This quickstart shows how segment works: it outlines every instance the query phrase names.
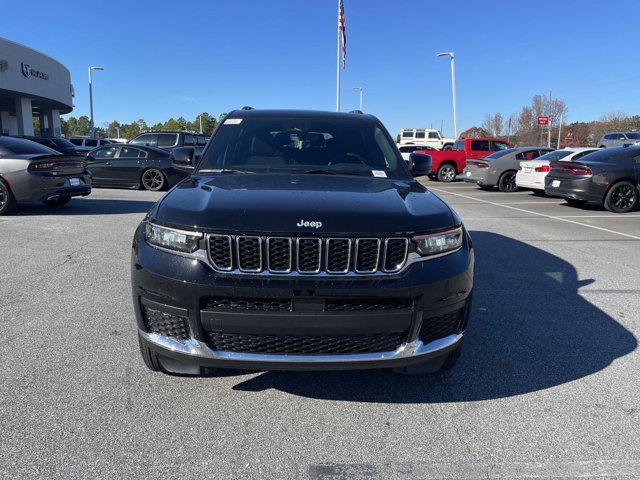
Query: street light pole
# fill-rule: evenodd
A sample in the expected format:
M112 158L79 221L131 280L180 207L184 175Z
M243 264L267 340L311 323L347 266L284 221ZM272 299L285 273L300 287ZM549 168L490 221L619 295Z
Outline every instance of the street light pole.
M94 136L94 119L93 106L92 83L92 70L104 70L103 67L93 66L89 66L88 69L89 94L90 100L90 137L93 138Z
M457 140L458 135L457 130L457 105L456 94L455 71L455 61L454 52L443 52L437 54L437 57L447 56L450 58L451 72L452 89L453 111L454 136Z
M363 87L353 87L353 90L359 92L359 110L362 111L363 111Z

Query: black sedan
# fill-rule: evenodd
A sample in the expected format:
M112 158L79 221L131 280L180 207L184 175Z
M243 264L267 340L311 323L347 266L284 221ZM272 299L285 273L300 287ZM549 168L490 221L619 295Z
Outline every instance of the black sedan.
M545 179L545 191L547 195L565 198L568 203L574 205L582 205L588 202L597 202L604 205L607 210L617 213L625 213L633 210L638 206L640 193L638 187L640 180L640 147L610 148L591 153L578 161L569 162L555 161L550 162L551 171Z
M139 145L114 144L93 149L87 156L88 168L92 175L94 186L137 188L142 188L153 191L163 190L171 187L189 174L172 167L168 152L159 148Z

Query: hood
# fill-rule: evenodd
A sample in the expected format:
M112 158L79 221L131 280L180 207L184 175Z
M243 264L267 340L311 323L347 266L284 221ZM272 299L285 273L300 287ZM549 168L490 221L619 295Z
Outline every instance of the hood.
M451 210L440 198L415 181L353 176L301 174L224 174L186 179L169 192L149 214L158 221L171 225L219 231L255 233L315 233L321 235L329 233L403 233L420 232L452 226L455 220Z

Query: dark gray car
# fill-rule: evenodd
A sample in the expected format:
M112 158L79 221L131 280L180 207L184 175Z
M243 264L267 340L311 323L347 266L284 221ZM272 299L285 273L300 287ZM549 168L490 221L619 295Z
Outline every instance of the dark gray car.
M69 202L72 197L89 195L91 191L91 177L86 168L82 157L63 155L50 148L29 140L4 136L0 136L0 215L8 213L15 207L18 202L41 201L50 206L61 206Z
M474 183L483 189L492 189L496 186L503 192L509 192L517 190L515 179L521 161L534 159L553 150L548 148L538 147L518 147L499 151L479 159L467 160L467 164L463 172L462 177L465 182Z

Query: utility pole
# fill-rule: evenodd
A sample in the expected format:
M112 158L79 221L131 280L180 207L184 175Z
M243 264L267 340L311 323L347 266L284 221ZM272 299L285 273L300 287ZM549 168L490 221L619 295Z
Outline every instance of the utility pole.
M359 92L359 109L362 113L363 111L363 87L353 87L353 90Z
M104 70L104 67L94 66L89 66L88 69L89 96L90 98L90 137L93 138L94 136L94 119L93 107L92 84L92 70Z
M561 112L560 119L558 129L557 149L559 150L560 149L561 137L561 132L563 119L563 115Z
M547 147L551 149L551 131L552 125L551 121L552 103L551 105L552 97L552 92L550 89L549 94L549 101L547 114L549 119L548 126L548 140Z
M201 134L203 133L202 126L202 122L201 113L199 116L199 133Z
M457 140L458 135L457 130L457 107L456 94L455 71L455 59L454 52L443 52L436 55L438 57L447 56L450 58L451 74L452 90L453 112L454 136Z
M444 120L442 119L441 118L440 134L441 136L444 135L443 132L443 124Z
M508 143L511 143L511 116L508 120Z
M337 53L336 76L336 111L339 112L340 110L340 80L341 58L341 30L340 17L341 13L340 8L340 0L338 0L338 14L337 37Z

